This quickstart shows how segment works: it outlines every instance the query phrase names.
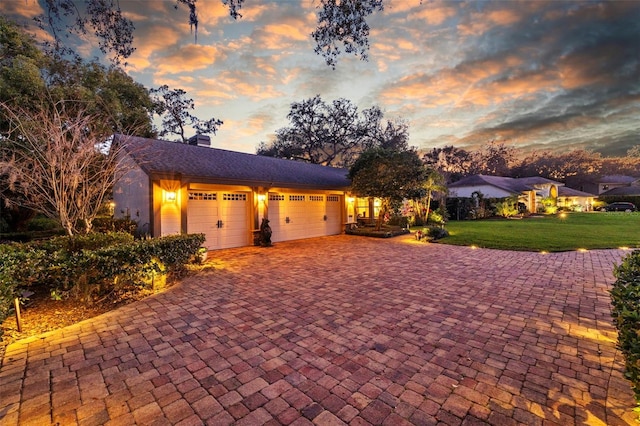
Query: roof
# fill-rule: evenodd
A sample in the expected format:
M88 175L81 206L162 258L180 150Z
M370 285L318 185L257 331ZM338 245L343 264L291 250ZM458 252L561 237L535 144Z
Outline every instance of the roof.
M558 196L565 197L585 197L594 198L597 197L593 194L581 191L571 188L565 186L561 186L559 187L558 188Z
M640 196L640 186L627 186L621 187L614 188L605 192L601 193L600 196L619 195L636 196Z
M603 176L595 180L599 183L604 184L630 184L640 179L632 176L622 175L606 175L608 176Z
M528 185L537 185L550 184L559 186L563 186L565 184L550 179L538 176L532 176L534 177L529 177L515 178L519 181Z
M454 188L484 185L490 185L514 194L518 194L524 191L529 191L533 189L531 184L527 184L518 179L508 177L492 176L488 176L479 174L466 177L456 182L449 185L449 188Z
M126 151L141 169L150 176L174 175L209 183L216 183L316 189L342 189L350 186L347 169L337 168L257 155L154 139L116 135L115 142L122 145Z

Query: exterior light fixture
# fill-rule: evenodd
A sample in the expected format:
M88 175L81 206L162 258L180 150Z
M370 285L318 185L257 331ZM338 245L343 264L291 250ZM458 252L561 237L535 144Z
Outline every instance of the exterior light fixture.
M267 199L266 198L265 194L258 194L258 200L259 202L263 202Z
M177 200L177 193L174 191L165 191L165 202L170 203L175 203Z
M347 198L348 203L353 204L355 202L355 198L350 196L350 197Z

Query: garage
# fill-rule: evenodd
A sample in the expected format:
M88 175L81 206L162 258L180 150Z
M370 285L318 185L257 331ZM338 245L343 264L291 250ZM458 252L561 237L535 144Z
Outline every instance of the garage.
M248 244L247 193L242 192L188 191L187 233L204 233L206 238L204 245L209 250L244 246Z
M114 140L123 147L123 159L118 181L114 186L114 217L126 217L132 211L139 228L154 237L183 233L203 233L206 238L205 246L210 250L247 246L255 243L254 237L264 218L269 219L272 230L272 241L283 241L340 234L347 219L346 200L350 185L347 169L213 148L209 139L202 137L192 138L188 144L122 135L116 135ZM348 205L352 207L350 220L354 220L352 203Z
M339 195L335 195L300 193L269 193L269 218L272 231L272 241L276 242L339 234L341 230L341 204Z

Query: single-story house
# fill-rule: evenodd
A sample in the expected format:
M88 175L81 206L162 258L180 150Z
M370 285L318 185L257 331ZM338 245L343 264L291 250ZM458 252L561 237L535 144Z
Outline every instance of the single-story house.
M472 197L474 193L480 193L486 198L504 198L513 196L517 196L519 201L525 205L527 210L531 212L536 212L542 198L557 198L558 194L558 188L564 184L541 177L514 178L498 176L488 176L479 174L466 177L454 183L448 185L450 197Z
M116 217L129 217L138 222L139 230L152 236L160 236L182 233L203 233L206 237L205 246L209 249L227 248L251 245L263 218L269 219L273 242L337 234L342 233L345 223L354 222L357 214L355 199L349 192L350 182L347 177L348 170L212 148L207 137L195 137L187 144L145 138L116 135L113 142L123 148L118 180L113 193Z
M591 194L565 187L563 183L540 177L534 177L514 178L497 176L473 175L464 178L448 186L450 197L472 197L474 193L480 193L487 198L504 198L517 195L519 201L525 205L527 210L531 212L536 212L540 206L543 198L550 198L556 200L557 207L564 207L586 211L591 210L595 197Z

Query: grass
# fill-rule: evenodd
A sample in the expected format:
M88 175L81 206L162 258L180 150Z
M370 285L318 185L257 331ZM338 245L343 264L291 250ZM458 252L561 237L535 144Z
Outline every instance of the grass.
M640 248L640 213L608 212L594 212L592 213L573 213L525 218L520 220L514 219L463 221L450 221L446 227L451 235L439 241L446 244L473 246L488 248L527 251L544 251L553 252L583 249L616 249L621 247Z

